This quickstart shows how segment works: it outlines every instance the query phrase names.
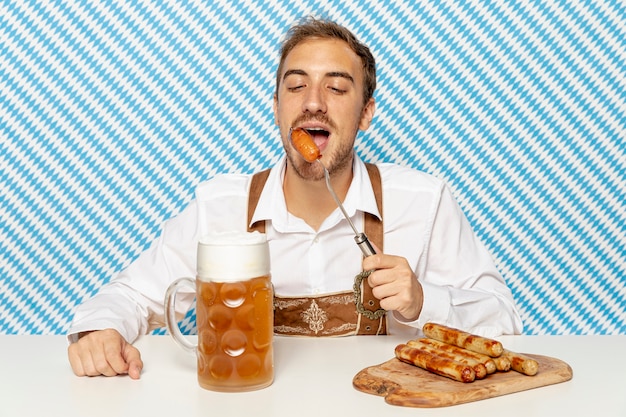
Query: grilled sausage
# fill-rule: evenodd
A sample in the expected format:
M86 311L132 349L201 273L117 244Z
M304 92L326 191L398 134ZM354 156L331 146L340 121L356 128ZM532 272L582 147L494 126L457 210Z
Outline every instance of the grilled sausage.
M511 368L511 364L510 360L506 357L502 355L500 357L494 358L492 359L495 363L497 371L502 372L508 372Z
M429 371L438 375L444 376L462 382L473 382L475 379L475 371L469 366L429 352L411 347L406 344L401 344L395 347L395 356L402 361Z
M503 351L502 344L495 340L471 334L457 329L434 323L426 323L422 329L425 336L469 350L493 357L497 357L501 355Z
M417 348L455 361L461 363L471 366L475 373L475 379L484 379L487 375L487 371L485 365L477 360L468 356L456 353L449 350L445 350L427 343L425 343L420 340L411 340L406 344L410 347ZM447 345L452 347L451 345Z
M505 349L502 356L510 361L510 365L511 369L526 375L532 376L538 373L538 362L531 358L522 354L516 353Z
M475 360L480 363L485 367L487 374L491 374L497 371L497 364L495 363L495 359L487 355L478 353L453 345L433 339L424 338L418 340L426 345L460 356Z
M321 157L319 149L313 140L310 134L305 130L301 128L295 128L290 131L290 138L292 143L294 147L298 152L307 162L311 163L320 158Z

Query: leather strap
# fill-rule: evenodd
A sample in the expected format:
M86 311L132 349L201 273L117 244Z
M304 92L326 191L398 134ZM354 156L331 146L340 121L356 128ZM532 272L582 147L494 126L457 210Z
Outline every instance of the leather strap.
M364 232L370 241L376 245L381 251L383 250L384 234L383 222L371 213L364 213ZM378 319L370 319L359 313L359 317L357 334L362 335L371 335L386 334L386 319L385 315ZM381 218L383 218L382 191L382 183L379 170L376 165L372 164L366 163L366 167L368 172ZM373 296L372 289L369 283L368 279L363 279L361 285L361 302L364 308L373 312L380 308L380 302L377 298Z
M270 172L270 169L266 169L253 175L250 186L248 200L247 223L249 232L256 231L260 233L265 233L265 221L263 220L258 221L253 224L250 224L259 199Z
M259 199L270 172L270 168L253 175L250 186L248 204L247 219L248 231L257 231L261 233L265 233L265 221L263 220L250 224ZM364 213L364 233L368 236L369 240L381 250L383 250L383 242L384 233L383 222L375 216L369 213ZM370 320L362 314L358 314L357 325L357 334L362 335L375 335L386 334L386 318L384 314L380 319ZM378 209L382 217L383 213L382 196L382 183L379 170L375 164L365 163L367 170L374 193ZM362 305L368 310L375 311L380 308L380 302L372 293L372 289L367 279L363 279L361 290L362 297L361 298Z

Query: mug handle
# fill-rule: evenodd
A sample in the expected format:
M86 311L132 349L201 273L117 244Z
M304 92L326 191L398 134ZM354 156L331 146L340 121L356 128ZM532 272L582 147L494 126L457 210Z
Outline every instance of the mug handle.
M195 354L197 349L197 345L190 342L184 337L178 326L178 322L176 318L175 303L176 295L181 288L187 288L196 291L196 285L195 280L188 278L181 278L171 283L166 292L164 304L165 310L165 321L166 327L172 337L177 344L189 353Z

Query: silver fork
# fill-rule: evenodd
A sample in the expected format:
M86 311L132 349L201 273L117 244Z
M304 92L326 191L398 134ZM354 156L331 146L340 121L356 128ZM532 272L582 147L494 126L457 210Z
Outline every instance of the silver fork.
M365 233L358 231L349 217L346 211L331 185L329 173L327 169L320 159L317 159L317 161L322 167L324 171L325 179L327 188L333 198L341 211L343 215L353 230L355 235L354 239L357 244L365 257L373 255L376 253L369 240Z

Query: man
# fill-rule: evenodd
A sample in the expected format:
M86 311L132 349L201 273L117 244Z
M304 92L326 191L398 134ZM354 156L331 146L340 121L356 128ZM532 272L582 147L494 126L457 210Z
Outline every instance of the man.
M488 336L521 332L521 321L509 291L484 247L478 241L445 184L429 175L391 164L366 165L353 152L357 131L368 129L375 113L374 91L376 86L375 63L371 52L346 29L331 22L310 19L292 28L281 50L273 109L286 155L262 180L245 175L221 175L197 187L196 200L177 217L167 222L158 241L132 265L78 309L70 332L69 360L76 375L113 375L126 373L138 379L143 363L132 341L162 323L164 290L176 277L195 276L195 250L199 236L209 231L262 229L270 244L272 279L275 290L275 330L276 334L333 335L403 333L414 336L425 322L434 321ZM289 142L290 129L300 127L312 133L330 175L332 185L357 229L371 233L377 254L363 258L353 239L354 233L327 189L321 164L305 162ZM362 271L374 271L364 279L363 294L353 295L354 278ZM323 313L314 325L305 318L312 307ZM192 294L178 303L182 315L194 299ZM367 312L355 310L355 302ZM373 314L386 310L383 316Z

